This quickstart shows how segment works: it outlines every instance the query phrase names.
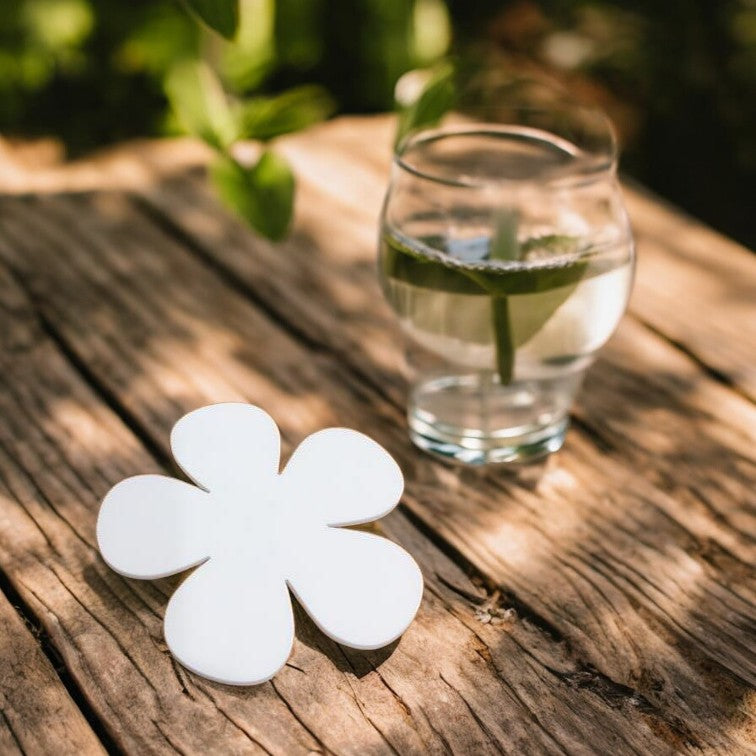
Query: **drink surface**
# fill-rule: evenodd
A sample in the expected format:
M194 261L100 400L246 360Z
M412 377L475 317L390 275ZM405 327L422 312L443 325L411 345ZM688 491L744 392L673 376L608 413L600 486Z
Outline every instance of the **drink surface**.
M613 332L624 310L632 281L631 242L593 249L576 237L549 235L517 241L517 259L495 258L497 240L484 237L450 241L435 237L413 239L385 230L381 241L380 264L383 289L405 332L421 347L459 369L493 371L504 386L515 380L539 379L582 369Z

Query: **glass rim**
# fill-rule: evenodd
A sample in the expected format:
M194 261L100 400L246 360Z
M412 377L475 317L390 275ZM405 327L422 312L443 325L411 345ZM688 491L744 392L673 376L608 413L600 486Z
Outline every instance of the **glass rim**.
M605 130L607 150L599 151L585 150L565 137L546 129L514 123L477 122L451 124L434 128L417 130L405 136L395 147L392 160L394 165L419 178L457 188L481 189L512 186L523 186L529 184L548 185L579 184L593 182L596 178L617 172L618 148L616 132L611 120L600 109L580 107L600 119ZM543 139L545 135L549 142L575 158L570 172L555 171L553 175L535 178L513 178L504 176L484 179L464 177L452 177L418 167L408 160L408 153L421 146L452 137L462 136L505 137L514 134L518 134L526 137ZM548 109L532 108L528 112L549 113Z

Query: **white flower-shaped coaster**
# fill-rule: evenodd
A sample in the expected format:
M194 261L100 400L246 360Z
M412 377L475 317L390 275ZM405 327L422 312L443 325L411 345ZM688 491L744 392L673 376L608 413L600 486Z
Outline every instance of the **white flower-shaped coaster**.
M280 437L276 424L266 412L249 404L231 403L203 407L184 416L172 429L171 445L175 460L197 486L159 475L134 476L114 486L103 500L97 525L98 544L105 561L116 571L131 578L156 579L200 565L178 588L168 603L163 627L170 652L187 668L214 681L239 685L257 684L271 678L285 663L293 645L294 623L288 586L324 634L342 644L359 649L377 649L397 639L410 624L420 604L423 587L421 572L409 553L384 537L339 527L370 522L391 512L401 496L404 481L396 463L383 448L362 433L342 428L325 429L308 437L296 450L283 472L279 474Z

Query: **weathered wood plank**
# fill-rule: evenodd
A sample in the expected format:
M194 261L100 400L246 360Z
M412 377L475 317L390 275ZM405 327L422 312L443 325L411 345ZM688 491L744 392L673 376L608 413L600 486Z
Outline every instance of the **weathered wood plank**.
M677 541L686 541L685 528L690 515L685 511L685 505L694 507L698 541L688 544L687 549L705 554L708 559L727 558L727 552L721 553L720 537L729 548L735 548L746 566L753 560L753 547L747 535L753 531L752 509L748 509L752 487L752 461L745 484L738 484L739 471L730 464L720 465L722 459L729 462L730 454L718 441L723 429L720 424L735 423L734 436L741 436L734 446L751 450L754 426L752 409L732 402L726 392L719 392L711 385L706 392L697 390L699 378L685 361L676 360L675 349L665 349L667 359L651 361L644 370L638 370L634 352L655 350L658 341L634 327L632 342L628 340L625 364L630 366L632 380L629 394L641 397L649 392L648 377L657 385L651 394L668 403L668 411L664 413L664 406L650 408L656 416L675 416L678 392L689 393L696 404L695 414L705 418L712 406L724 405L729 411L725 419L721 413L707 428L701 443L691 449L687 427L679 422L669 427L668 433L651 432L640 420L641 412L625 413L625 432L619 444L619 455L639 458L643 467L657 467L652 476L659 487L682 499L676 515L685 527L678 528ZM204 247L241 277L250 282L250 270L258 271L258 282L253 284L257 296L265 298L267 304L274 308L277 297L286 304L277 309L285 318L287 312L298 329L305 323L315 323L319 334L338 334L339 339L347 332L362 299L359 292L367 291L374 281L338 270L338 265L328 268L330 253L334 246L347 250L351 244L353 257L361 261L369 260L372 255L373 238L365 239L366 216L373 207L372 226L382 185L365 174L364 165L354 156L345 156L341 141L334 143L325 138L326 144L310 145L311 149L301 148L306 159L304 175L315 182L320 180L324 193L339 194L340 205L359 217L354 224L360 235L350 234L352 224L342 222L344 211L339 215L338 234L333 234L331 217L322 212L325 201L307 203L313 208L312 221L324 229L317 244L297 255L297 244L285 250L273 249L278 261L265 254L266 245L250 242L243 253L239 253L239 239L229 240L217 222L217 215L210 211L198 211L197 205L188 204L182 220L192 214L197 221L203 223L212 241ZM360 316L353 332L354 340L337 346L340 354L346 361L352 354L354 363L364 369L369 364L380 377L378 382L383 386L390 385L390 381L384 381L381 369L387 361L387 351L381 342L394 337L384 323ZM283 268L289 265L311 286L322 279L329 286L336 316L326 322L305 316L296 297L286 296L285 282L291 280ZM610 392L601 397L600 410L592 414L599 426L605 425L604 418L613 418L617 392L612 389L611 382L615 368L611 367L602 373L608 378ZM451 538L468 556L477 562L473 546L467 545L464 536L455 538L452 531ZM735 518L741 523L733 532L718 527L718 522L728 516ZM670 359L673 365L686 367L689 378L676 380L668 365ZM369 361L364 360L366 341L367 349L379 354L381 359ZM351 169L356 162L358 175L354 182L344 178ZM604 445L617 434L612 432L598 439ZM170 202L170 192L160 190L161 200ZM343 301L354 306L354 312L341 310ZM289 153L299 169L298 154L290 148ZM431 511L430 521L438 523L437 512ZM352 290L348 291L344 278L351 278ZM663 455L659 454L661 442L666 442ZM712 509L710 518L700 510ZM714 489L715 497L707 496L708 489ZM328 307L318 314L329 316ZM371 266L366 266L367 275L372 276ZM279 283L279 290L271 292L271 281L274 288ZM727 516L717 509L725 506ZM360 333L371 338L359 340ZM318 276L321 266L326 269ZM352 194L356 199L350 204Z
M690 640L686 602L679 611L680 592L671 594L661 605L622 584L622 559L653 576L668 555L660 544L669 540L687 559L678 503L646 483L633 481L629 471L616 463L607 465L589 441L576 435L570 450L558 458L566 464L547 471L535 491L498 474L455 473L415 453L407 444L395 405L387 405L325 355L303 352L195 260L142 221L122 196L4 203L2 256L15 268L70 349L158 442L183 408L205 401L244 397L281 407L284 436L299 439L304 431L333 421L370 430L400 458L410 478L408 504L481 564L504 585L538 608L532 620L549 629L534 658L555 645L565 650L574 667L560 675L564 686L584 687L600 702L625 693L624 725L649 716L665 741L739 750L748 742L747 684L726 666L743 660L741 627L736 628L732 657L728 637L709 646L706 633L718 636L717 616ZM721 578L719 570L703 571L694 559L695 574L706 590ZM604 563L575 547L589 537L604 550ZM680 577L675 550L671 551L671 578L662 581L669 592ZM637 549L636 538L660 531L647 554ZM34 218L45 219L35 240L23 232ZM734 590L747 593L747 575L733 575ZM166 287L163 282L180 271L183 287ZM538 709L543 690L537 685L528 697ZM515 662L522 650L506 657L518 676L524 672ZM709 599L705 589L691 598L705 608ZM510 635L490 628L503 648ZM575 708L587 723L586 698ZM541 661L548 675L564 667ZM737 604L747 621L752 603ZM556 722L571 721L560 707ZM531 665L534 644L524 644ZM616 683L637 684L642 694ZM645 738L646 732L635 724L630 728ZM714 659L723 655L726 663L722 668Z
M631 308L636 317L654 328L693 356L713 372L756 402L756 318L753 313L756 300L756 281L754 254L695 220L675 210L642 189L625 192L640 250L639 267Z
M91 491L73 490L78 497L84 494L88 515L81 512L73 516L78 503L71 500L71 494L57 488L59 478L76 486L75 476L83 476L88 489L94 487L104 490L105 478L116 478L125 473L109 466L121 465L124 454L137 456L138 470L151 464L142 460L134 444L102 409L90 418L92 399L70 379L48 344L41 352L27 374L20 373L19 360L15 361L16 377L26 387L13 398L15 406L27 412L29 403L43 417L54 418L47 432L55 435L48 439L33 433L25 435L23 425L11 426L7 432L29 447L23 456L28 466L37 456L53 467L53 474L47 477L41 466L28 471L50 500L73 511L69 518L79 535L64 546L66 539L37 502L32 516L44 531L53 534L55 547L65 554L64 564L54 565L54 555L40 555L39 560L65 583L66 591L76 593L76 599L68 606L59 604L48 609L61 627L58 637L75 672L90 696L97 699L101 715L124 745L159 750L164 738L180 747L198 747L198 737L206 744L207 730L189 725L185 718L190 715L207 727L209 723L196 703L197 690L204 690L202 681L196 686L179 669L170 665L160 644L154 611L164 597L143 584L121 580L103 568L91 553L91 533L96 502ZM349 743L371 744L360 724L359 708L342 699L346 691L342 677L326 659L318 662L319 654L308 652L307 646L300 646L292 661L293 679L287 684L285 674L275 684L286 700L304 710L299 716L317 730L324 741L340 751ZM458 746L487 743L483 733L469 730L469 724L461 714L462 699L446 707L427 691L434 686L433 678L426 680L423 689L417 684L408 687L408 680L418 676L417 664L411 652L408 661L397 656L396 688L407 703L403 704L373 677L366 685L360 685L359 695L371 718L382 715L397 746L412 744L403 734L401 724L407 715L393 710L407 705L411 710L422 711L422 706L434 705L440 709L427 715L429 724L425 725L426 742L417 735L416 748L443 742L442 737ZM459 642L459 652L469 653L472 636L460 625L454 634L444 633L439 652L448 663L447 678L454 680L460 673L449 645ZM212 702L230 698L234 706L233 720L243 722L253 714L253 721L265 713L258 706L250 713L250 696L236 691L225 697L223 686L208 686ZM22 490L21 471L12 472L13 461L5 459L4 478L13 480L14 496L31 508L34 504L34 494ZM446 624L432 611L425 620L430 628L416 651L422 664L429 663L422 646ZM25 574L24 578L40 597L62 592L36 574ZM55 377L52 386L31 387L24 379L42 372L42 363ZM502 731L503 742L537 742L537 737L518 734L516 717L512 730ZM280 732L268 735L268 747L277 750L289 750ZM95 458L96 467L92 467L91 451L102 443L110 456L104 459ZM123 616L125 610L139 613L139 623L149 622L148 638L143 627L133 627L135 620ZM96 637L91 640L97 649L82 647L78 640L84 629ZM496 730L501 730L501 714L493 710L479 715L496 723ZM216 722L210 732L221 738L225 745L233 746L233 738L220 731ZM168 708L179 713L146 723L156 710L163 711ZM444 716L466 722L460 732L444 723ZM22 551L3 558L15 566L29 551ZM472 668L466 675L484 683L487 675ZM194 698L190 705L176 689L182 685L187 689L186 695ZM70 574L66 571L84 564L84 575ZM465 587L465 577L452 575L446 581L455 581ZM367 671L364 658L359 656L348 664L363 664L363 674ZM470 682L466 694L472 701L477 698ZM309 687L301 685L302 673L310 677ZM130 707L124 699L125 694L133 701L135 692L140 694ZM108 634L115 634L117 647L108 642ZM465 613L469 623L474 622L468 606ZM67 472L65 466L75 460L78 464ZM138 733L117 730L138 727ZM421 689L424 695L421 703L416 701ZM71 624L80 628L73 637ZM66 443L67 436L73 432L73 442ZM312 712L313 704L317 704L320 711ZM423 733L423 718L417 726ZM577 743L574 726L571 739ZM530 639L522 638L521 643L533 643ZM100 698L111 701L104 707ZM377 686L379 695L369 692ZM81 553L84 540L86 544L85 554ZM108 466L105 471L98 470L103 464ZM321 638L316 640L312 644L323 644ZM17 334L15 338L23 341L25 337ZM489 674L492 685L497 678ZM528 634L539 636L525 627ZM436 562L446 562L437 555ZM432 596L426 604L434 605ZM418 543L412 551L419 553ZM267 712L266 720L275 715ZM443 688L447 683L435 682ZM332 647L331 655L339 653ZM114 612L113 602L120 611ZM82 449L81 437L86 439Z
M0 753L59 754L83 755L104 753L101 743L64 687L38 643L4 595L0 593Z
M136 584L121 580L104 566L94 546L94 525L99 499L113 482L141 468L145 472L160 470L138 442L71 369L39 325L27 299L5 272L0 277L0 300L3 304L3 325L0 329L0 414L0 493L4 502L0 535L0 562L15 587L40 620L80 689L116 743L135 753L202 750L216 740L231 752L264 751L263 744L269 739L281 749L304 753L318 744L294 718L274 692L259 689L248 693L247 700L254 700L258 719L246 731L235 723L234 712L215 699L215 693L201 684L193 685L171 661L162 640L161 619L169 582Z
M241 731L249 732L270 751L299 751L314 734L313 746L333 750L470 751L666 752L699 744L741 749L742 737L690 725L646 697L592 668L551 626L523 609L521 621L483 624L474 615L476 587L398 513L387 520L385 530L412 549L424 568L429 587L419 618L389 657L341 651L304 623L291 664L271 684L247 692L207 683L171 665L159 638L159 614L168 587L120 579L103 566L91 549L96 502L109 484L127 474L155 468L124 427L98 403L44 339L11 377L15 397L6 408L22 421L5 431L28 445L25 454L6 460L6 479L23 480L22 459L40 492L24 492L17 481L14 496L32 510L34 523L66 554L51 575L23 576L55 614L62 654L113 736L129 747L161 751L169 741L189 750L212 737L233 749ZM261 402L276 413L288 448L313 429L338 422L369 430L399 453L411 477L419 466L436 473L436 494L456 484L449 470L417 456L408 445L394 409L386 407L328 357L305 350L180 247L146 223L124 197L2 201L0 254L28 289L51 333L164 454L169 428L181 412L205 401L242 398ZM21 579L27 549L18 549L4 532L1 558L12 579ZM47 418L44 437L22 422L32 406L33 416ZM221 707L242 730L220 727L211 704ZM70 532L55 521L52 503L73 523ZM33 238L24 232L31 217L39 220ZM180 275L183 287L165 287L170 275ZM66 591L60 599L56 577L65 577ZM504 504L502 493L487 483L486 490ZM123 689L140 698L127 707ZM91 635L93 646L81 647L80 636ZM56 557L42 552L38 561L47 565ZM29 380L40 372L52 376L45 382ZM300 722L299 743L291 731ZM70 479L68 492L55 488ZM273 709L283 699L287 711Z

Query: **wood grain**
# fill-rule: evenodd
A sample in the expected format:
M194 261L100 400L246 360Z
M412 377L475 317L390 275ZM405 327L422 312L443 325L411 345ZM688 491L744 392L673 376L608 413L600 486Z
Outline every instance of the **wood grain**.
M754 433L756 417L749 395L748 349L727 329L723 304L712 317L719 336L686 335L681 304L674 327L639 305L591 372L565 450L529 475L452 470L425 457L408 445L402 415L401 345L374 283L375 219L385 179L385 158L378 146L386 119L335 122L283 142L300 178L297 225L291 239L278 247L259 240L219 209L197 173L167 177L151 158L131 157L141 181L137 198L115 193L0 199L0 258L12 273L0 278L4 311L1 410L8 419L0 433L0 476L5 483L7 523L0 531L0 566L39 617L100 721L120 746L132 751L200 750L211 742L228 750L430 751L652 753L699 751L743 754L755 746ZM386 520L385 531L412 550L427 575L426 599L417 622L389 655L353 653L334 646L301 617L295 655L273 683L247 692L206 683L171 663L160 636L160 616L173 582L124 581L106 569L93 550L92 532L97 502L108 486L127 475L171 466L165 443L174 420L202 402L241 398L260 403L276 414L289 450L310 431L332 423L368 431L398 458L409 481L403 511ZM663 266L673 275L678 254L640 234L640 254L654 261L644 297L653 298L653 278ZM732 249L710 273L726 290L729 259L738 259L740 292L747 291L755 273ZM663 237L670 210L654 216L655 240ZM708 290L689 292L692 310L711 298Z
M14 608L0 593L0 754L45 753L70 754L100 754L104 752L99 740L68 693L37 641Z
M83 605L94 616L99 656L84 648L67 649L73 673L92 696L92 705L119 743L130 749L159 749L167 743L195 750L206 740L212 709L208 704L206 726L188 728L186 716L201 721L195 688L203 691L269 751L283 752L317 746L337 752L364 749L487 751L533 748L544 751L669 750L671 744L695 737L638 694L586 667L550 630L527 618L504 626L481 624L474 611L481 592L399 514L384 526L393 537L408 544L425 569L429 589L420 616L389 658L340 650L306 624L290 664L271 684L252 691L230 690L204 682L171 664L160 639L158 611L165 599L152 585L123 580L102 566L92 550L93 511L109 480L155 468L144 459L133 462L133 440L118 442L124 431L112 418L87 421L95 448L110 450L92 461L54 420L54 448L37 447L33 456L51 459L62 453L85 464L74 473L88 482L87 509L71 521L88 548L57 566L78 606L50 607L64 628L72 612L80 623ZM15 209L3 203L4 254L27 284L48 329L53 321L61 326L54 338L72 358L92 372L89 378L127 413L163 459L170 426L183 411L205 401L245 398L281 408L277 414L286 442L347 416L363 427L372 418L353 414L368 398L359 383L344 384L337 366L305 350L168 238L144 222L135 234L133 205L122 196L92 198L99 212L85 212L87 227L75 231L72 222L90 198L49 199L44 202L45 227L32 244L15 244L15 221L42 210L23 200ZM70 411L83 425L91 399L71 385L70 368L58 363L52 372L63 383L51 397L44 385L25 383L27 392L43 393L26 400L44 416L54 417L63 397L77 397ZM162 304L165 275L181 266L194 291L176 291ZM39 269L38 254L47 258L53 289L28 271ZM314 741L307 746L284 735L292 728L292 717ZM62 472L50 477L35 468L33 478L54 491ZM5 558L11 580L24 553L14 552ZM130 697L136 689L145 698L125 709L123 681ZM119 297L107 296L109 277L119 280ZM93 478L92 464L118 466ZM62 570L83 564L87 571L80 577ZM395 420L378 418L382 425L398 435ZM280 730L261 729L261 721L279 723ZM232 746L234 739L216 725L214 730ZM186 687L195 703L184 702L179 686ZM45 494L50 502L64 499L61 491ZM270 709L283 700L290 715ZM56 364L53 354L45 353L44 365ZM275 350L278 358L272 363L264 358ZM114 679L102 668L118 670ZM626 730L628 716L636 725Z
M713 375L756 401L756 319L753 314L756 295L753 253L691 218L671 209L660 199L643 190L626 191L626 199L642 254L631 307L634 315L692 356Z

